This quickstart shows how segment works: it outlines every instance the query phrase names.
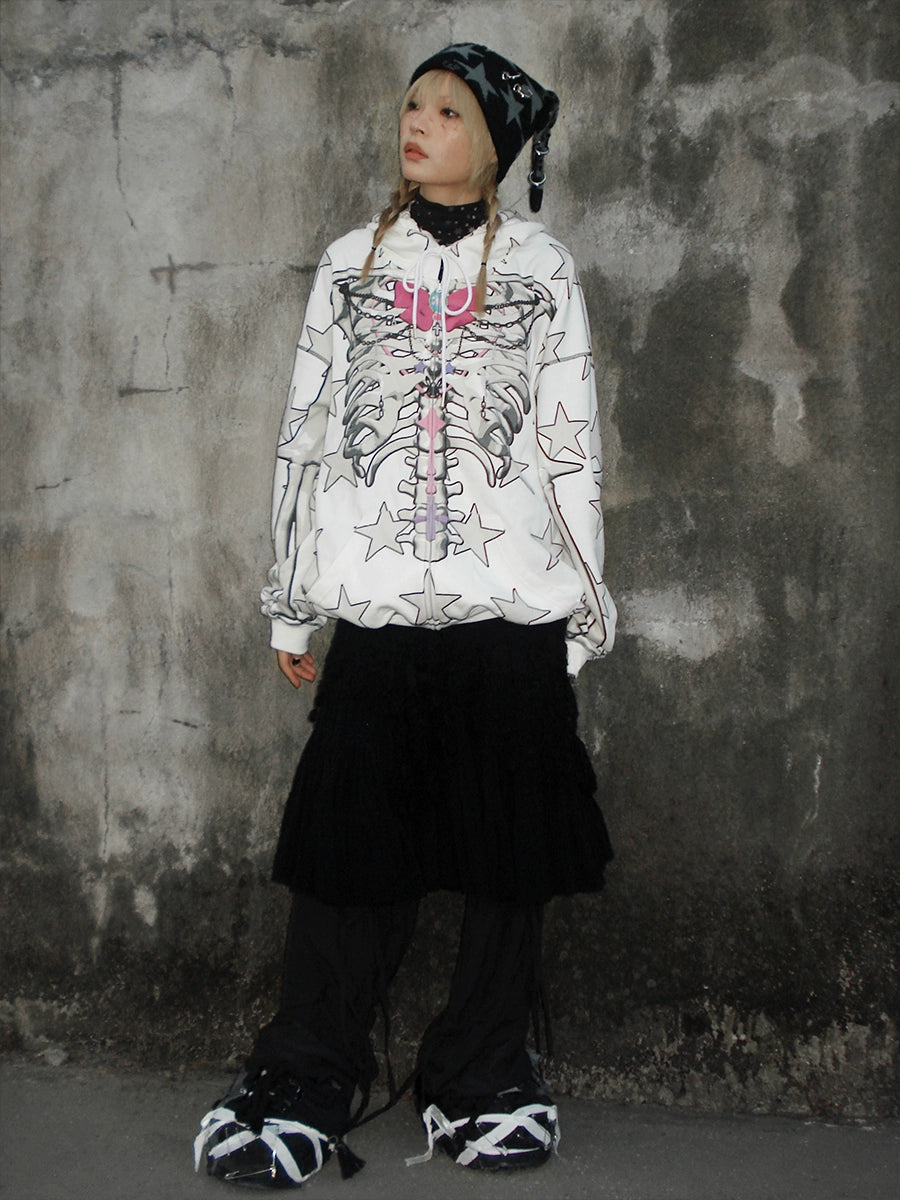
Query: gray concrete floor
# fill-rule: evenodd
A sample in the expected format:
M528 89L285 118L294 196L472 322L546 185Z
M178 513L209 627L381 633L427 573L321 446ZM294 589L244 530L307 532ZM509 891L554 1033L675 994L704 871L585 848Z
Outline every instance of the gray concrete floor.
M406 1102L347 1139L367 1165L358 1176L343 1182L335 1160L303 1187L310 1200L645 1200L895 1200L900 1196L900 1122L860 1128L767 1117L720 1117L645 1107L624 1108L598 1102L562 1099L559 1104L562 1135L559 1155L539 1170L485 1175L465 1170L439 1154L428 1164L407 1168L404 1159L425 1149L416 1116ZM56 1068L13 1056L0 1066L0 1187L4 1200L214 1200L263 1193L235 1188L192 1172L191 1145L198 1119L231 1080L221 1075L187 1075L183 1078L63 1065Z

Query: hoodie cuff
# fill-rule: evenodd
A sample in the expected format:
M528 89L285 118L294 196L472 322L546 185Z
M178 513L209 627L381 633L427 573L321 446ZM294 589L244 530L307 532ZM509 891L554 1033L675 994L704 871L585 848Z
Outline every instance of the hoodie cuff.
M299 625L290 625L274 619L271 623L270 646L277 651L284 651L298 656L304 654L308 649L314 627L305 624Z
M567 670L569 675L576 678L579 672L589 658L593 657L585 646L574 639L567 640Z

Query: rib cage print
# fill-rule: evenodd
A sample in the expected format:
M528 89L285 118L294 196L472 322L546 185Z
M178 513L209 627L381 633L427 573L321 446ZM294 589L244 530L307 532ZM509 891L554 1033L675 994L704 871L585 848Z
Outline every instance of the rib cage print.
M566 617L568 668L575 675L586 660L608 652L614 639L616 609L603 580L600 425L586 307L569 252L534 224L506 214L492 249L485 313L474 313L469 281L477 275L481 243L477 234L453 247L437 247L402 213L379 247L373 274L362 280L362 264L372 244L372 227L353 231L328 248L313 282L296 351L276 459L272 521L275 561L260 597L276 648L303 653L313 631L332 617L374 629L389 624L443 629L446 625L493 619L529 624Z
M527 340L535 319L554 314L552 295L534 280L511 276L493 283L483 315L473 312L472 289L415 288L401 281L348 275L335 280L335 318L348 342L345 393L335 398L343 428L340 465L331 462L328 485L371 486L384 462L394 455L403 455L393 543L400 553L408 546L417 559L431 563L478 546L503 534L502 530L484 530L472 537L478 511L466 505L463 484L457 476L461 456L470 455L481 465L488 487L502 487L522 470L514 456L515 440L532 405L527 373ZM392 519L383 511L378 525Z

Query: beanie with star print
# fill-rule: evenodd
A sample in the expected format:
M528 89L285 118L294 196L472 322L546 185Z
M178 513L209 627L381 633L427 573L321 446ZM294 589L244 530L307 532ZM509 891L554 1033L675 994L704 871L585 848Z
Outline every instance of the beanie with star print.
M528 140L532 140L529 200L531 211L538 212L541 206L545 176L543 161L548 151L550 132L557 118L559 107L558 95L544 87L509 60L482 45L471 43L450 45L421 63L412 74L410 85L426 72L434 70L450 71L464 81L473 92L485 118L498 158L497 182L501 181Z

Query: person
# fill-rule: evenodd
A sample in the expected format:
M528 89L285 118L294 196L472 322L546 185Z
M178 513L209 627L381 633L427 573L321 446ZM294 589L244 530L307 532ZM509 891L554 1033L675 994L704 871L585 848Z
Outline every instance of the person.
M541 914L551 896L598 890L612 852L588 755L576 732L577 706L569 677L613 645L616 611L603 580L599 425L585 303L570 254L537 221L500 211L496 188L527 141L532 140L529 203L539 210L558 97L508 60L482 45L447 46L415 69L399 119L400 184L378 220L329 246L314 279L296 355L277 454L272 520L276 560L261 598L280 668L294 688L317 678L309 637L330 618L336 621L310 719L313 723L285 808L272 876L292 891L279 1011L259 1035L242 1077L202 1121L194 1158L218 1178L280 1186L300 1185L336 1151L346 1174L361 1166L343 1139L362 1119L377 1068L371 1037L379 1008L387 1022L387 991L412 935L418 902L426 893L450 889L466 899L448 1003L424 1033L413 1078L397 1088L387 1055L390 1104L412 1086L429 1141L471 1169L522 1167L544 1163L559 1141L558 1115L528 1042L539 1031Z

